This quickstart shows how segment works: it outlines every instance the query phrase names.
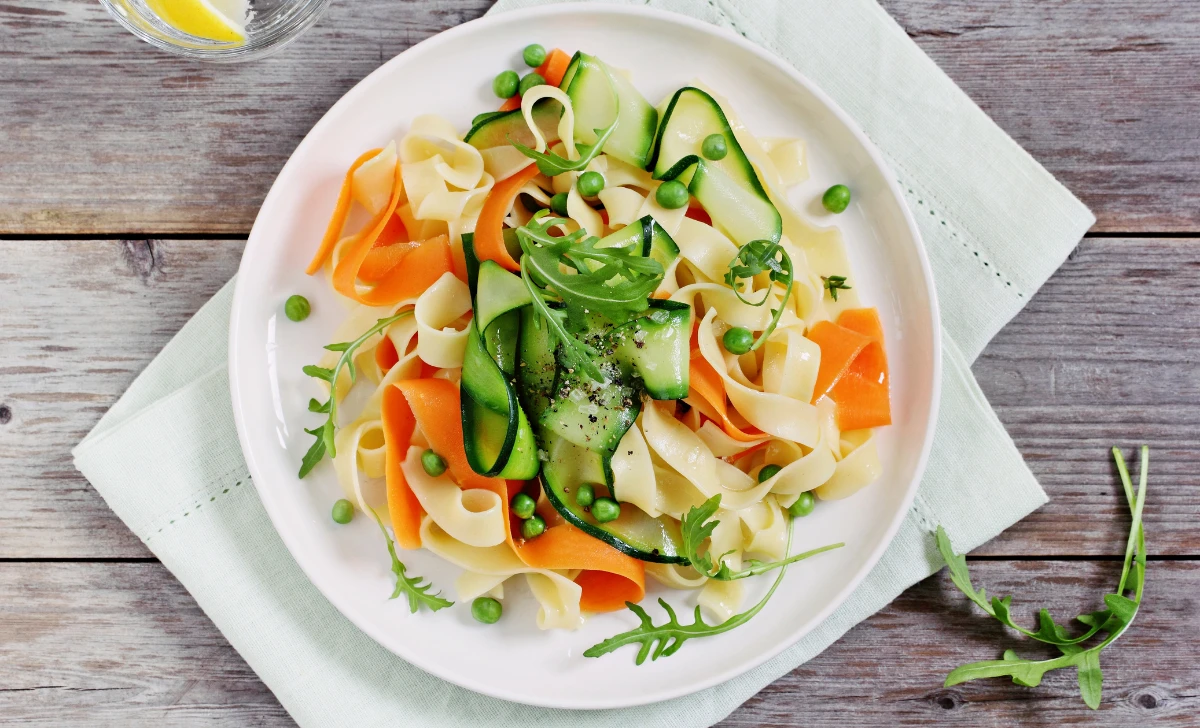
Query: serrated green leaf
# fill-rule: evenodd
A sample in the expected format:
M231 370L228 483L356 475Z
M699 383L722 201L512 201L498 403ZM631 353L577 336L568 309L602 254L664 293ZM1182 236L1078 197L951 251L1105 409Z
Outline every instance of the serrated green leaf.
M1077 667L1077 677L1082 698L1089 707L1094 710L1099 708L1102 695L1102 673L1099 659L1100 651L1085 651Z
M316 365L307 365L302 368L303 373L310 377L316 378L328 382L332 383L334 375L334 370L320 367Z
M351 342L332 344L324 348L342 353L332 370L314 365L308 365L302 368L306 375L325 381L330 385L330 397L324 404L312 398L307 406L310 412L328 415L322 427L304 430L318 439L307 452L302 461L299 477L304 478L326 454L333 458L336 454L335 438L337 414L337 389L335 383L341 370L348 367L352 382L354 378L354 366L352 360L355 351L364 343L383 331L393 323L412 314L411 309L390 317L379 320L358 338Z
M403 593L407 598L411 613L416 613L422 605L434 611L451 606L454 603L442 597L440 593L431 594L432 583L424 581L423 577L417 576L411 577L407 576L407 568L398 557L394 542L387 530L380 516L375 510L371 508L371 512L385 539L391 560L391 570L397 578L397 583L390 599L396 599Z

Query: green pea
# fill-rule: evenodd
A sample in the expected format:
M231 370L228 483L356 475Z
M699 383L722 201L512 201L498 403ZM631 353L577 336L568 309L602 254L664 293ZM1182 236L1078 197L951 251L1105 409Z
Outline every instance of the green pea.
M723 336L722 341L727 351L732 354L739 356L749 352L754 342L754 337L752 332L743 327L734 327L727 330Z
M593 486L588 483L582 483L576 488L575 499L577 504L582 507L589 507L595 502L595 492Z
M610 498L604 497L596 498L590 509L592 515L598 522L605 523L615 520L620 516L620 506L618 502Z
M339 524L347 524L353 519L354 513L354 507L349 500L344 499L340 499L333 504L332 513L332 519Z
M568 197L567 193L557 193L551 197L550 208L557 216L565 217L568 215L567 208L567 203Z
M285 314L290 321L299 322L304 320L310 315L311 309L310 303L304 296L298 295L292 295L285 301Z
M502 612L502 604L497 600L490 597L479 597L473 600L471 607L472 616L478 621L485 624L494 624L501 618Z
M532 68L540 66L545 62L547 55L546 49L541 44L530 44L523 49L523 59L526 65Z
M822 205L830 212L836 214L840 213L846 210L851 200L851 193L849 188L844 185L839 184L830 187L824 194L822 198Z
M529 540L538 537L545 531L546 527L545 521L539 515L534 515L522 522L521 530L523 538Z
M426 449L421 456L421 463L426 473L432 477L436 477L441 475L447 470L447 463L441 456L431 449Z
M577 181L577 188L580 194L584 197L594 197L605 188L605 182L604 177L598 172L592 171L588 171L581 174Z
M498 74L493 81L493 90L496 96L503 99L507 99L517 94L520 82L520 77L515 71L509 70L505 70Z
M545 78L536 72L532 72L520 79L518 91L522 97L531 89L538 86L547 84Z
M523 493L519 493L511 500L510 507L513 513L519 518L524 520L530 518L535 514L536 502L530 495Z
M657 203L667 209L677 209L685 206L689 203L690 194L687 187L682 183L677 180L671 180L661 184L656 191L655 195Z
M701 154L706 158L710 160L719 160L724 158L728 152L727 144L724 135L719 133L715 133L708 136L703 140L701 148Z
M811 513L815 507L815 498L812 493L807 491L801 493L799 497L788 509L789 514L794 517L804 517Z
M782 470L782 467L776 464L768 464L761 468L758 475L758 482L762 483L774 476Z

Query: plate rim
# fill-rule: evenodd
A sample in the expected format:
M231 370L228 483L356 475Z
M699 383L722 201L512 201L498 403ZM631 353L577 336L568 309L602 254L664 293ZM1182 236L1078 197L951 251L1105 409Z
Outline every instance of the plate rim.
M505 701L539 707L571 710L616 709L656 703L696 693L744 675L796 644L829 618L865 580L891 545L911 509L928 463L937 425L942 388L942 363L943 351L939 300L928 253L918 226L890 164L852 116L791 64L732 30L677 13L643 6L578 3L562 3L488 14L453 27L422 40L383 63L345 92L305 134L277 175L261 205L241 257L231 308L228 342L228 374L234 419L239 445L252 480L261 480L241 402L243 395L238 376L240 324L249 286L242 274L264 223L261 214L281 192L279 183L323 129L341 115L406 56L414 51L449 41L489 25L536 17L603 15L680 25L739 47L775 68L815 97L855 137L884 178L887 188L899 203L901 216L916 246L917 258L929 304L931 371L929 406L922 446L904 496L875 549L871 551L853 579L831 597L804 629L797 631L768 650L697 682L647 695L621 696L626 699L561 702L516 698L484 683L468 680L423 660L420 654L393 646L382 631L341 606L342 599L325 591L295 550L292 536L279 525L279 515L258 487L254 488L276 532L307 579L342 616L387 651L427 673L465 689Z

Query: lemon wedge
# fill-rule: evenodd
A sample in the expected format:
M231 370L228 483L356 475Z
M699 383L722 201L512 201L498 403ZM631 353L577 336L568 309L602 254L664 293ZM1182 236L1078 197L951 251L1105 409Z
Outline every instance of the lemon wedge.
M147 6L163 21L180 31L195 36L221 42L241 42L246 40L245 28L248 8L248 0L146 0Z

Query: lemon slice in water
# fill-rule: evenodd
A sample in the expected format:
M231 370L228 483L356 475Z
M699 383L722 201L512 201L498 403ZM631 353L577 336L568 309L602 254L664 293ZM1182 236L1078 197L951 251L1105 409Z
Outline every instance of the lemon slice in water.
M241 42L246 40L246 28L249 0L145 0L149 9L165 22L178 30L194 36L222 42Z

